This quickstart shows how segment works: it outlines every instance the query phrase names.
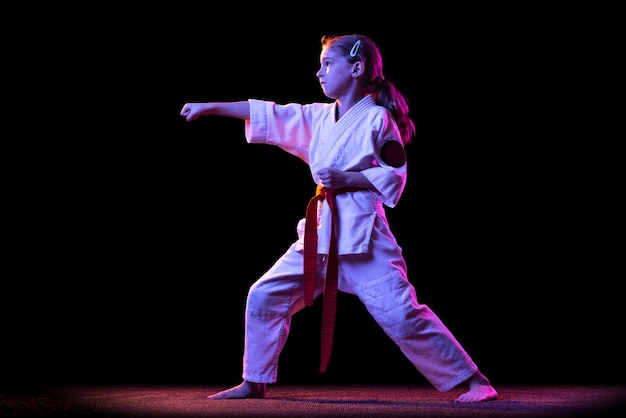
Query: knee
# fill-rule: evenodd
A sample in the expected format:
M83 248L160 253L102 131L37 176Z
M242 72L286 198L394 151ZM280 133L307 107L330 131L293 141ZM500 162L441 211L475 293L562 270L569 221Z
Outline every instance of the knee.
M259 317L273 317L283 315L286 309L290 304L288 296L279 294L271 291L267 286L263 286L253 285L249 290L246 303L246 310L247 314Z
M248 309L252 308L257 309L261 307L269 305L268 302L270 298L270 294L264 286L260 286L258 282L251 286L248 292L247 297L247 305Z

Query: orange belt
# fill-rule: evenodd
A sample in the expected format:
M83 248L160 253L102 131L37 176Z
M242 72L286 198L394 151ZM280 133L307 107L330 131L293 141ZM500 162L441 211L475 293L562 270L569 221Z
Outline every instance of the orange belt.
M305 306L313 306L315 285L317 276L317 244L318 240L317 227L317 212L318 202L326 199L331 211L331 231L328 261L323 293L321 349L321 357L320 372L326 372L332 348L336 315L336 309L338 278L338 256L337 241L335 231L335 217L337 216L334 201L334 196L339 193L364 189L347 187L339 189L328 189L318 185L315 196L309 202L307 206L304 239L304 292Z

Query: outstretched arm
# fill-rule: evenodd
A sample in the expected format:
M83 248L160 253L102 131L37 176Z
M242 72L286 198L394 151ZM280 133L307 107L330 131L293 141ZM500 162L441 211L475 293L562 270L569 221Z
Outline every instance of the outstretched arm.
M202 116L215 115L241 119L250 119L250 107L248 101L237 101L235 102L218 102L196 103L186 103L181 110L180 115L185 118L187 122L190 122L197 119Z

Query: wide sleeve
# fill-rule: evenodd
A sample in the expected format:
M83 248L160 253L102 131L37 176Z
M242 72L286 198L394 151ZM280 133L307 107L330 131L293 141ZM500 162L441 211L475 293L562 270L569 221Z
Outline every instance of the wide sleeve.
M374 157L372 162L369 167L365 168L361 171L378 191L382 202L389 207L395 207L398 203L406 183L407 169L405 150L397 127L390 114L384 112L379 114L372 126L377 127L373 131L373 149Z
M250 119L245 121L245 136L248 143L268 144L275 145L309 164L309 147L311 142L315 112L318 107L314 104L305 105L294 103L282 105L269 101L250 99Z

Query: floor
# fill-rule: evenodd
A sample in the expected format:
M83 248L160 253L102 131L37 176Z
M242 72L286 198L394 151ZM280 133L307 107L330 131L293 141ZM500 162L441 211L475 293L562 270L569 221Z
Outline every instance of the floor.
M267 399L223 400L207 400L205 396L226 388L212 385L202 386L100 385L47 387L31 391L3 391L0 397L0 416L5 417L242 417L489 417L576 417L621 416L626 412L626 386L499 386L500 399L476 404L453 403L454 398L464 390L460 388L441 394L429 386L411 386L407 385L387 386L332 385L320 386L275 384L269 387Z

